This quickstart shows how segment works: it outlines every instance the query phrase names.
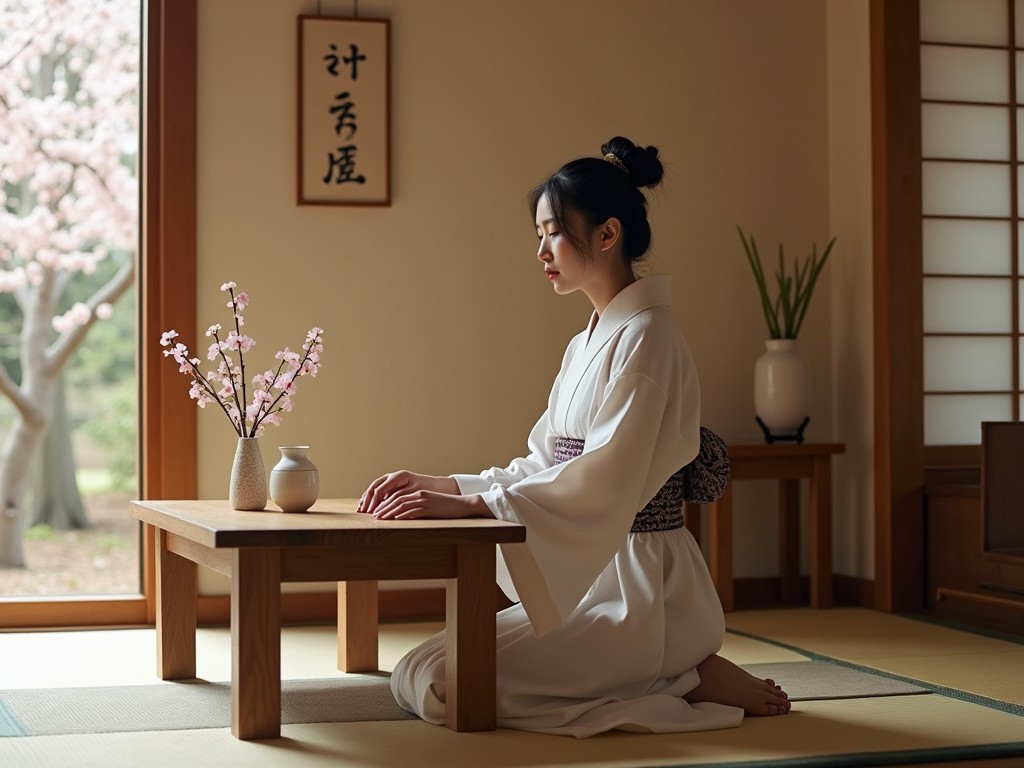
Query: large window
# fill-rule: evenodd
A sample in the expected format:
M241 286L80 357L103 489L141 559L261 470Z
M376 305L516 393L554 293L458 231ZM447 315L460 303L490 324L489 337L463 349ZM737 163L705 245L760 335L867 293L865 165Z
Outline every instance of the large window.
M0 120L4 137L0 150L0 350L3 354L0 387L8 415L0 425L0 480L6 512L0 530L0 595L137 594L141 591L138 530L124 514L128 499L137 494L136 455L137 396L135 283L139 212L138 197L141 8L138 0L67 0L63 3L28 0L0 0Z
M141 0L142 16L142 136L139 173L141 184L141 238L137 262L139 292L137 297L142 338L158 338L161 329L172 327L194 334L195 258L196 0ZM177 372L162 359L155 345L135 346L141 377L140 397L139 494L145 498L192 497L195 493L195 407L181 395ZM0 628L130 624L152 623L155 615L155 588L153 574L153 536L145 531L142 537L142 594L37 599L28 597L0 600ZM25 6L40 13L45 3L26 0ZM0 15L0 28L10 19ZM110 5L94 1L94 7Z

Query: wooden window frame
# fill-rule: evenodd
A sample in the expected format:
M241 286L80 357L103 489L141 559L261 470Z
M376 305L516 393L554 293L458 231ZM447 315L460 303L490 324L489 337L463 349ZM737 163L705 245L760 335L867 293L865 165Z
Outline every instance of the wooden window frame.
M893 612L923 610L927 603L924 591L925 477L980 468L981 445L924 446L922 174L920 60L920 0L893 2L870 0L873 198L875 465L875 579L874 608ZM1010 173L1016 183L1015 163ZM1014 299L1019 287L1014 277Z

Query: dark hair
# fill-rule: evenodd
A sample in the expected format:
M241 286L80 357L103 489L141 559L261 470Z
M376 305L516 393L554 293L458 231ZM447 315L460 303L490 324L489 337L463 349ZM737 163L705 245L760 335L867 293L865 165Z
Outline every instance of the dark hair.
M647 200L640 188L657 186L663 177L663 167L655 147L640 148L627 138L615 137L602 146L600 157L584 157L570 161L529 193L529 205L534 218L541 197L546 195L556 225L574 244L581 253L585 252L586 242L566 227L565 214L567 208L580 212L589 228L601 225L610 218L617 218L622 225L623 253L628 262L640 261L649 249L652 236L647 216ZM604 159L608 154L615 158Z

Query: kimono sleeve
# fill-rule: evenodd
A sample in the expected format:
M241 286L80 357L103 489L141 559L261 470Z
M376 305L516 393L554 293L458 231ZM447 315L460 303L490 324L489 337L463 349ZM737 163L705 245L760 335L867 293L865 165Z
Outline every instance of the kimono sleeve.
M461 494L465 495L484 492L496 485L507 487L523 480L551 466L553 462L554 437L550 428L549 411L545 411L533 428L527 441L529 453L526 457L516 458L505 468L494 467L478 474L454 474L450 476L456 480Z
M525 543L501 546L502 556L514 587L537 635L542 635L559 625L575 608L628 535L635 515L650 499L672 471L658 478L652 470L658 452L665 452L667 439L672 453L680 456L679 418L677 401L669 406L663 388L646 376L633 373L610 382L588 433L583 455L547 468L508 487L496 484L481 496L498 519L524 524L528 531Z

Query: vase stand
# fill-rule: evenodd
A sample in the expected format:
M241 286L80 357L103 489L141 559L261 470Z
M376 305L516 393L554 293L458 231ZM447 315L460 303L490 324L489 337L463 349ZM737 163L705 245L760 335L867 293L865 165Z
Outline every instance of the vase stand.
M768 427L763 422L760 417L755 416L755 419L763 432L766 443L771 444L778 442L795 442L802 445L804 438L803 433L811 418L806 416L800 425L794 432L781 434L772 433Z

